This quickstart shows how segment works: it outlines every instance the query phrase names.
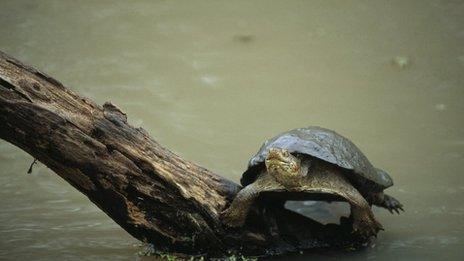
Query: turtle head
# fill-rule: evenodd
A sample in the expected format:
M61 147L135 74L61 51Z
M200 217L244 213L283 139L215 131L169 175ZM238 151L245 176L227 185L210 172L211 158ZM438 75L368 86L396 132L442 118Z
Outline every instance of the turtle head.
M265 160L265 163L268 173L276 174L282 177L290 176L293 177L300 175L301 164L301 160L291 154L290 154L288 150L279 148L271 148Z

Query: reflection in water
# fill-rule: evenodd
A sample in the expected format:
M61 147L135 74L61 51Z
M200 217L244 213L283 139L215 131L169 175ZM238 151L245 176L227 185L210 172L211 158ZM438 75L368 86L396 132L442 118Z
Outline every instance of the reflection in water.
M410 58L403 56L395 56L392 61L393 65L394 65L402 69L403 69L410 66L411 64Z
M100 103L111 100L126 111L132 124L144 126L158 141L185 157L237 181L248 159L265 139L286 130L309 125L319 125L336 130L356 143L374 164L390 172L396 183L388 192L404 202L407 211L398 217L375 207L374 212L387 230L379 234L376 247L362 252L297 255L294 259L345 258L415 259L428 258L459 259L463 257L464 231L464 183L461 169L464 164L464 27L464 4L460 1L243 1L140 1L134 2L114 1L110 6L101 1L18 1L0 1L0 49L51 74L78 92ZM27 154L4 142L0 142L0 259L42 260L57 259L135 259L136 242L85 198L40 163L30 176L25 174L32 160Z

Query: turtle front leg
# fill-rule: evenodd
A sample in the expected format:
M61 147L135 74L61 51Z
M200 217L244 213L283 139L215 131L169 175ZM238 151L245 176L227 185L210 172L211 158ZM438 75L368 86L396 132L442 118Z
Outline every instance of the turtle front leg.
M382 225L376 220L370 208L362 207L355 205L351 205L351 214L353 221L352 228L353 226L353 232L359 235L363 238L369 238L373 236L375 237L380 230L384 230Z
M377 206L382 207L388 210L389 210L389 212L393 214L393 210L394 211L399 214L401 212L398 210L404 211L403 206L398 200L393 197L383 193L384 192L380 192L380 193L374 193L371 199L373 204Z
M351 215L353 230L353 232L363 238L369 238L377 235L378 231L383 229L382 225L376 220L368 202L366 200L359 192L346 178L343 173L339 173L337 168L332 169L329 165L321 169L316 169L309 175L305 178L300 189L304 192L313 193L326 193L339 196L348 202L351 207Z
M248 213L253 203L259 194L259 191L254 182L240 190L234 199L229 207L221 213L221 218L224 224L231 227L241 227L245 222Z
M265 172L259 176L256 181L248 185L238 192L236 196L229 207L221 213L221 218L224 224L231 227L240 227L244 225L245 221L250 209L254 202L261 192L272 191L282 191L284 190L283 186L277 183L272 176L271 176Z
M374 215L370 206L363 196L353 187L346 186L343 194L350 204L351 206L351 216L353 220L353 224L352 225L353 229L353 233L357 234L363 238L376 237L379 231L384 229L382 225L377 221Z

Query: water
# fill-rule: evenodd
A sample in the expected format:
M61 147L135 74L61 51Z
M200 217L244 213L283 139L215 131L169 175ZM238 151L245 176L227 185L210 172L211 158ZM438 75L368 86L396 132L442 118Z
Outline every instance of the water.
M414 260L433 259L460 260L464 255L464 61L464 3L459 1L226 1L111 1L37 1L0 0L0 49L49 73L77 92L102 104L109 99L126 111L132 124L144 127L160 142L184 157L237 181L248 159L258 148L264 139L291 128L317 124L334 129L353 140L376 165L389 171L396 185L387 191L404 202L407 211L398 216L379 209L374 210L387 231L380 233L375 248L353 253L324 253L296 256L295 259L401 259ZM79 193L40 163L30 176L26 174L33 157L0 140L0 260L48 260L52 259L83 260L134 260L139 249L136 241Z

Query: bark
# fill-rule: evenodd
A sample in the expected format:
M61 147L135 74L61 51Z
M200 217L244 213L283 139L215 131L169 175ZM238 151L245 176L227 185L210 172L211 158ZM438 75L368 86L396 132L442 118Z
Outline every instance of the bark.
M157 250L193 255L224 256L234 253L249 255L268 255L330 247L345 247L359 241L351 237L349 225L322 225L310 219L281 207L273 207L264 200L253 208L244 227L237 229L226 228L221 222L220 214L240 189L239 185L180 157L159 144L142 128L135 128L128 124L126 114L109 101L101 106L73 92L51 77L0 52L0 137L22 149L47 166L86 196L110 217L135 238L153 244ZM266 211L258 210L265 204Z

